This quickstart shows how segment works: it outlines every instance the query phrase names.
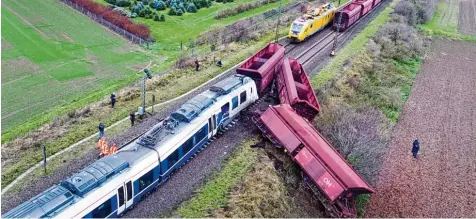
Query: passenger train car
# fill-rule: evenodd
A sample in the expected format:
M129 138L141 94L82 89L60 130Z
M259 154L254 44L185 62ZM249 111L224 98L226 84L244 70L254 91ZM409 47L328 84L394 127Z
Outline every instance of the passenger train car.
M318 8L311 10L301 17L295 20L292 24L288 35L292 43L293 42L302 42L308 37L312 35L325 27L331 23L335 15L336 9L333 5L328 3Z
M140 201L150 192L167 180L172 172L186 163L196 152L202 148L209 139L225 126L245 108L258 99L258 94L255 81L248 77L241 75L233 75L217 84L183 104L180 109L172 113L168 118L156 125L139 139L123 148L116 153L100 159L74 175L8 212L1 217L6 218L41 218L45 217L62 218L112 218L120 216Z

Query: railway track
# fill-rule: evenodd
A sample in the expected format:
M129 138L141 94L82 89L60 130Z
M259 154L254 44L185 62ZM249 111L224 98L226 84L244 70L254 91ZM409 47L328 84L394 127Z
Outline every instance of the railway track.
M286 54L304 49L298 56L299 60L304 64L309 63L317 58L317 56L321 53L332 44L332 40L334 31L332 31L324 36L319 37L319 38L316 42L309 46L297 44L291 44L286 38L284 41L284 45L286 49ZM339 34L337 38L342 38L346 40L352 35L355 30L356 24L361 22L365 17L357 22L344 32ZM131 143L136 140L144 134L149 129L146 129L128 140L119 147L122 148L126 145ZM270 105L267 103L265 103L265 97L261 97L259 103L249 107L253 110L258 108L262 105ZM219 138L230 138L230 135L227 135L225 131ZM234 74L234 69L229 72L224 74L224 76ZM376 10L378 8L384 7L385 4L382 4L372 10ZM372 14L372 11L365 16ZM316 35L312 38L320 36ZM161 122L160 118L158 121ZM347 34L344 36L342 35ZM342 42L342 40L339 41Z

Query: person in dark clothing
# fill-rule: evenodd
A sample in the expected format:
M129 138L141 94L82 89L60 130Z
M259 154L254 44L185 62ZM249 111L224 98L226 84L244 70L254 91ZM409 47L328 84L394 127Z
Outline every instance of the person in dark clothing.
M413 142L412 153L413 153L413 157L416 158L417 158L417 155L420 148L420 144L418 140L419 139L415 139Z
M132 110L131 109L130 114L131 126L133 126L135 121L135 112Z
M113 109L116 101L116 97L114 93L113 93L110 95L111 105Z
M217 66L222 67L222 62L220 58L217 63Z
M103 123L101 121L98 127L99 131L99 139L104 136L104 131L105 127Z
M199 71L200 64L198 60L196 60L195 63L195 68L196 66L195 71Z

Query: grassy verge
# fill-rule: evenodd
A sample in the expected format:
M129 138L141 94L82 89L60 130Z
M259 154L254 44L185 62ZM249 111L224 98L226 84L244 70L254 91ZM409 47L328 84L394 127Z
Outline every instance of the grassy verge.
M346 60L359 54L367 43L370 37L374 36L380 26L387 22L389 14L393 11L393 8L396 3L396 1L389 6L376 17L373 21L369 23L365 29L354 37L344 48L337 52L337 54L332 60L329 64L320 71L318 76L311 78L311 83L314 88L317 88L323 85L333 78L343 65Z
M446 14L456 14L454 18L450 18L450 21L445 21L448 19L443 18L446 10L451 10L451 8L446 1L439 1L437 9L434 15L431 20L427 24L419 25L418 28L427 34L449 38L465 40L465 41L476 42L476 37L460 34L458 32L458 10L459 6L458 2L451 1L452 4L456 4L455 11L447 11Z
M239 146L238 150L232 155L223 167L220 173L214 177L204 186L197 191L197 195L190 200L182 204L174 214L179 217L194 218L213 216L214 211L219 208L224 207L227 201L227 195L232 186L237 183L239 179L243 177L251 166L257 161L256 151L249 147L256 143L257 139L248 139L250 140L245 140L243 144Z
M183 70L161 77L157 82L156 89L148 92L149 98L153 93L156 97L157 104L179 96L204 83L219 74L225 69L229 68L242 61L251 54L265 46L274 36L264 36L259 42L249 42L233 49L229 46L226 55L222 60L224 64L223 68L215 67L211 60L209 65L205 66L198 74L192 70ZM115 110L107 109L104 113L97 117L93 118L87 118L76 125L75 129L67 133L58 139L53 140L45 143L47 150L47 156L50 156L68 147L79 140L88 136L96 132L98 119L102 117L105 124L108 126L125 117L131 108L133 109L140 104L140 97L128 102L118 102ZM10 166L2 168L2 187L7 185L29 168L33 166L42 160L42 154L40 146L26 152L24 152L19 160ZM108 131L105 135L110 136L115 135ZM147 104L149 105L153 102L149 99ZM194 78L194 80L187 80L190 78Z

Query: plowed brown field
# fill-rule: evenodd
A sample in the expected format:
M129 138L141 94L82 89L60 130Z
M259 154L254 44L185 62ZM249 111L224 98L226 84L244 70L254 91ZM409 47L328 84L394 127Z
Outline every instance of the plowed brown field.
M422 70L416 78L409 98L395 130L391 144L376 186L377 193L372 196L371 203L368 208L367 217L476 217L476 61L476 44L462 41L434 40L431 50L425 59ZM419 137L421 145L420 156L418 160L414 159L411 154L411 144L415 137Z

